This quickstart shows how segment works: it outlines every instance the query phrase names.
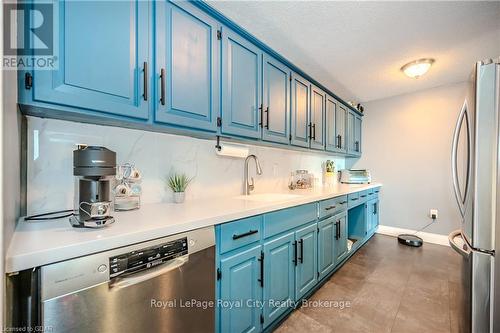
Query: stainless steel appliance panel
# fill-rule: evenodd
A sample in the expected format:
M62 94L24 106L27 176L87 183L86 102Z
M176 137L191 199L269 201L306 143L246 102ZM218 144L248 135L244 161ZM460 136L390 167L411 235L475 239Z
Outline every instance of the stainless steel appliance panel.
M42 267L41 271L42 309L42 324L55 332L209 332L215 331L215 250L214 231L212 227L97 254ZM147 268L116 276L117 272L109 271L114 258L130 251L148 253L148 248L174 241L185 238L188 243L188 254L181 255L157 265L153 264Z

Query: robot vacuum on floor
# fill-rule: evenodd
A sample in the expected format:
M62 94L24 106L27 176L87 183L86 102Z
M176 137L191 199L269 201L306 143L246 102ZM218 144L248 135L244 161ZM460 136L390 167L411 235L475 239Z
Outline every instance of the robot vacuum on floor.
M398 242L404 245L415 247L419 247L423 245L423 241L420 237L410 234L402 234L398 236Z

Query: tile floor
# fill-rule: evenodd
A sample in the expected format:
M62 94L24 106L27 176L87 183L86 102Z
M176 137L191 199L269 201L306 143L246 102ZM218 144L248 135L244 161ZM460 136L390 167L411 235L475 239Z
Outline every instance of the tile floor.
M276 331L280 333L291 332L406 332L458 332L458 310L456 297L460 275L461 257L449 247L424 243L422 248L412 248L398 244L396 238L382 235L376 235L366 244L309 299L311 305L317 305L320 300L335 301L319 307L302 307L290 315ZM341 309L341 303L336 301L350 302L350 306Z

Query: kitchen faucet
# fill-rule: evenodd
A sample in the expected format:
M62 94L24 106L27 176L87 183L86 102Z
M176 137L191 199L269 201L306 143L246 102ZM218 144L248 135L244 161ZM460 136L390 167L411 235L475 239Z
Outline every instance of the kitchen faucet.
M262 171L261 166L258 159L255 155L251 154L245 159L244 176L244 193L245 195L249 195L252 190L253 192L254 188L254 180L252 176L251 179L251 183L249 182L248 175L248 170L249 160L253 158L255 162L256 166L256 171L258 175L262 175Z

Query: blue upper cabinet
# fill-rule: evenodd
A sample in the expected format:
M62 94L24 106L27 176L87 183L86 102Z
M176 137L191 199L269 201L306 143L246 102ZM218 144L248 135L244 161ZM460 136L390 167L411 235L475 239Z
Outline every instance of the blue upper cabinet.
M199 9L186 2L178 2L156 1L156 8L156 69L154 75L156 83L155 110L155 121L171 125L215 132L217 128L216 120L219 110L219 84L220 80L219 59L219 42L217 38L218 22Z
M251 138L261 138L261 115L262 111L261 92L261 77L262 51L257 47L239 35L227 28L223 28L222 33L222 134L234 135Z
M362 133L361 135L362 127L362 117L353 111L348 111L348 117L347 126L348 124L347 133L348 137L347 148L347 154L355 156L361 156L361 145Z
M347 153L347 110L345 106L340 103L337 103L337 108L335 114L335 135L337 151L343 153Z
M253 306L262 300L262 288L259 281L261 275L259 262L262 258L261 246L258 245L246 250L239 251L235 254L226 256L220 262L221 275L220 294L221 301L231 304L236 304L236 302L240 302L242 306L231 308L227 306L220 307L220 330L222 333L245 332L261 332L260 316L261 310L259 306Z
M292 73L291 90L291 143L294 145L304 147L309 147L310 134L310 93L311 85L307 80L295 73Z
M355 117L355 122L354 131L355 129L354 138L354 147L356 154L356 155L360 156L362 152L362 117L356 114Z
M36 102L51 103L55 108L74 107L76 112L85 113L99 112L142 119L147 119L149 114L151 95L148 88L150 60L148 2L138 1L91 1L53 1L53 6L56 34L59 38L54 44L58 50L58 70L42 70L33 72L33 100ZM21 99L25 98L27 94L21 94Z
M264 53L263 58L263 107L261 117L261 123L263 128L262 133L262 140L287 144L289 141L289 133L290 95L290 86L289 82L290 74L290 70L280 62Z
M325 149L324 136L324 126L325 104L325 93L320 89L312 84L311 89L311 97L310 101L311 105L310 110L310 128L311 134L310 147L316 149L323 150Z
M333 152L344 153L346 152L346 128L347 110L344 106L331 96L327 95L326 98L325 122L326 134L325 142L326 150Z

